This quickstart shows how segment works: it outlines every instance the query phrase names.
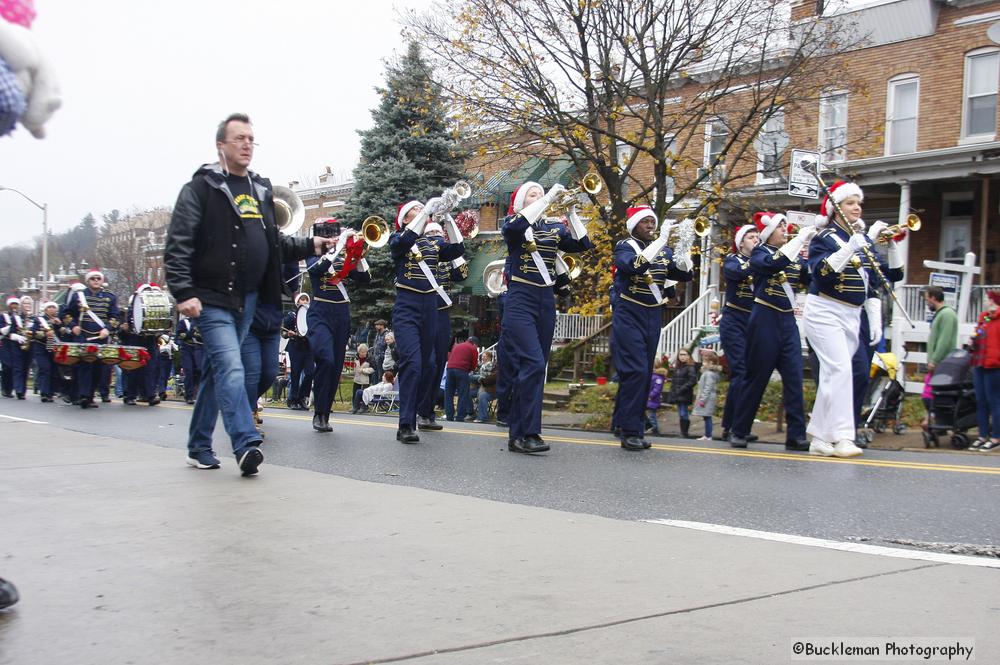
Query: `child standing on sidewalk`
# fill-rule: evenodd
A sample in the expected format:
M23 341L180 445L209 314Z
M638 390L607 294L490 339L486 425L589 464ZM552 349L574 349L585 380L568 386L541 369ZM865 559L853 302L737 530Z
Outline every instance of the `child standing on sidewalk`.
M683 438L692 438L689 433L690 420L689 415L689 408L693 401L693 390L698 382L698 372L692 358L686 349L680 349L677 354L672 375L670 388L667 401L677 406L681 433Z
M704 417L704 435L698 440L707 441L712 440L713 426L712 418L716 409L717 391L720 375L720 367L716 353L708 349L701 351L702 365L701 374L698 385L698 390L693 415Z
M647 411L646 430L655 435L660 435L658 424L658 410L661 405L661 400L663 388L667 374L666 368L662 367L658 367L653 370L650 383L650 388L647 399Z

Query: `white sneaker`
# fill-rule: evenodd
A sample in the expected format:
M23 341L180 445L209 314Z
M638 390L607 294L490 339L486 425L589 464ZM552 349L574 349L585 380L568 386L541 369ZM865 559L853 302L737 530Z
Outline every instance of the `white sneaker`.
M829 457L835 455L835 449L833 444L814 437L810 442L809 453L813 455L825 456Z
M833 454L838 457L844 458L858 456L863 454L862 449L856 446L854 442L850 440L844 439L837 442L837 443L833 448Z

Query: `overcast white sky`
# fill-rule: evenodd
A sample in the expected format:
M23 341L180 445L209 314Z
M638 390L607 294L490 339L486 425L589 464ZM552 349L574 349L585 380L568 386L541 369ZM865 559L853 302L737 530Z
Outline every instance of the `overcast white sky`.
M115 207L123 212L173 204L179 189L201 163L213 161L215 125L231 111L246 111L253 120L258 147L252 168L279 184L317 174L327 166L349 173L358 159L359 139L356 130L371 127L370 109L379 103L373 86L383 84L384 60L403 51L397 9L429 7L430 0L367 0L360 2L309 0L260 1L174 0L162 4L135 0L35 0L38 16L32 29L59 74L64 104L47 126L48 137L38 141L21 128L0 140L0 185L16 188L49 208L49 228L56 233L76 225L88 211L99 217ZM30 242L41 233L41 212L13 193L0 191L0 246Z

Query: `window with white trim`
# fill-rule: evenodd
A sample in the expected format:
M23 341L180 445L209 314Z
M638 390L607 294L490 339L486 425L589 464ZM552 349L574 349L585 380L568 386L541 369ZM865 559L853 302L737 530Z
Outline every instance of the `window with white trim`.
M616 141L616 157L619 173L624 172L628 166L632 153L632 147L628 144L621 141ZM628 178L622 182L621 188L623 196L627 196L628 190Z
M717 118L709 121L706 125L705 145L704 156L704 167L709 168L722 152L728 140L729 129L722 119Z
M844 161L847 157L846 149L848 112L848 92L835 92L822 97L820 103L819 141L823 162L828 163Z
M887 155L894 155L917 152L917 130L919 87L919 77L911 74L891 78L888 84L887 99L886 133L885 142Z
M760 132L762 141L758 144L765 147L762 151L758 151L758 165L756 183L761 184L774 183L781 181L781 167L780 162L781 154L778 149L780 143L776 137L784 134L785 124L784 112L779 110L766 120Z
M676 135L667 135L664 139L665 149L667 156L667 160L668 166L676 162L678 156L675 154L676 148ZM668 174L665 178L665 200L669 202L673 200L675 189L675 179Z
M1000 50L993 48L976 50L966 55L965 64L963 107L963 124L962 135L963 139L982 140L994 140L996 133L997 99L1000 77Z

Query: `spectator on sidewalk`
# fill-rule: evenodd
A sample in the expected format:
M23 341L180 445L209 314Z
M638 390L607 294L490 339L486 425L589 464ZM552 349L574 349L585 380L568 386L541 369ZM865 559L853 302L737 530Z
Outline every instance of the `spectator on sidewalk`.
M446 371L445 398L445 413L447 421L463 421L472 411L470 391L470 374L478 368L478 338L471 336L465 341L455 344L449 354ZM455 414L454 398L456 391L458 396L457 419Z
M368 387L371 381L371 376L375 371L368 361L368 353L369 349L367 344L362 343L357 348L357 357L355 361L354 378L352 389L352 413L358 413L362 406L360 396L363 390Z
M707 441L712 440L713 426L713 417L716 409L717 395L717 390L720 378L720 367L717 354L713 350L706 349L701 352L702 363L701 374L699 379L697 397L693 411L693 415L702 417L704 421L704 435L698 440Z
M360 408L355 412L360 413L366 413L370 410L370 406L375 397L380 395L384 395L397 389L395 382L395 376L392 371L387 371L383 373L381 382L377 383L355 393L355 401L360 404Z
M921 397L927 410L927 416L922 424L926 427L929 423L932 415L931 395L929 381L938 363L957 348L958 330L957 314L953 308L944 303L944 290L938 286L928 286L924 294L925 301L933 313L930 332L927 344L927 363L928 373L925 379L925 387Z
M386 350L386 336L390 334L387 328L387 323L384 319L380 319L375 322L375 335L370 350L370 357L369 364L375 371L379 375L387 369L393 368L383 368L382 365Z
M663 389L668 373L665 367L659 366L653 370L650 381L650 389L647 398L647 402L646 406L647 410L646 429L651 433L658 436L660 435L658 416L658 411L662 405Z
M689 433L690 420L689 409L694 399L693 391L698 382L698 372L690 353L685 349L680 349L677 353L671 379L671 385L668 395L667 403L677 405L681 434L682 438L692 438Z
M476 422L481 423L487 422L490 403L496 399L497 365L494 361L492 351L484 351L482 358L483 362L479 369L478 378L479 388L477 396L477 415Z
M398 350L396 344L395 335L393 331L387 331L385 338L385 349L381 364L381 368L383 372L392 370L395 374L397 370L399 358Z
M969 448L983 451L1000 450L1000 289L987 292L988 300L984 309L978 320L975 334L972 340L973 358L972 356L973 379L976 396L979 437Z

